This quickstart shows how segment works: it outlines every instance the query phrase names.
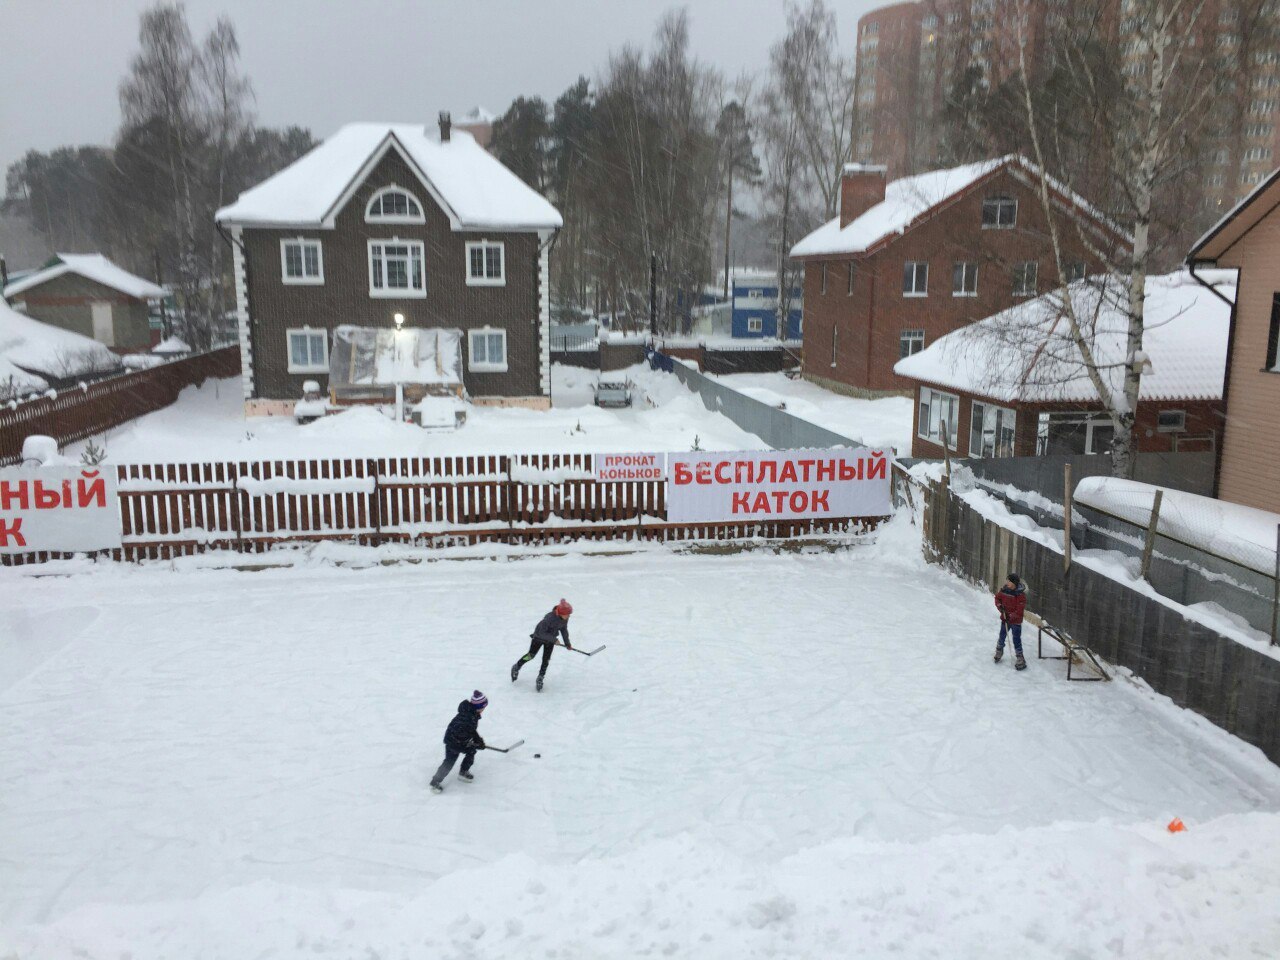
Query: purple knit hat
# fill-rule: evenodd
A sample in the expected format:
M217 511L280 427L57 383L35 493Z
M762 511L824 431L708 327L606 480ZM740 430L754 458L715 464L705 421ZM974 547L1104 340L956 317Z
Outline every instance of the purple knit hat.
M469 701L472 706L477 710L481 710L488 706L488 698L480 691L476 689Z

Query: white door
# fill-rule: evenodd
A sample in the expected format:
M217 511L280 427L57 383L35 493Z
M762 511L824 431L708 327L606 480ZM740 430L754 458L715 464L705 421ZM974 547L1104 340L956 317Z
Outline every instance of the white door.
M99 342L109 347L115 346L112 310L112 305L108 302L91 302L93 338Z

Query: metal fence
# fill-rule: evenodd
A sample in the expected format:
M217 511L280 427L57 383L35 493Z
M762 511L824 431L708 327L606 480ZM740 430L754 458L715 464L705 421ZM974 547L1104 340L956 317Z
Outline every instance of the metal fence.
M698 395L707 409L723 415L747 432L754 434L773 449L792 449L865 446L861 441L838 434L755 399L748 397L729 387L717 382L660 352L650 351L649 356L651 367L672 373L690 390Z

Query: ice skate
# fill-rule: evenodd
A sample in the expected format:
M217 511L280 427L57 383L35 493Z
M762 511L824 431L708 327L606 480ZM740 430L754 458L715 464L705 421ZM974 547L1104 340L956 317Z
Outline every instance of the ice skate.
M512 683L517 680L521 665L521 661L517 661L512 667L510 673Z
M1003 646L997 646L993 659L993 662L998 664L1002 660L1003 654Z
M538 692L542 691L544 683L544 679L543 676L539 675L536 682L536 688Z
M473 782L475 778L469 771L461 771L457 774L459 779L464 782Z
M1016 655L1015 668L1020 671L1025 669L1027 665L1023 655L1020 653Z
M434 782L430 783L430 788L433 793L438 794L442 793L444 788L441 784Z

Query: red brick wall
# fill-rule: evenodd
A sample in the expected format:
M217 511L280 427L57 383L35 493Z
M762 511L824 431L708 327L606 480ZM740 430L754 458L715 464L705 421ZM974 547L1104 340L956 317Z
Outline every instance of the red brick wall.
M926 346L943 335L1027 299L1013 297L1011 272L1014 262L1036 260L1039 265L1039 292L1046 292L1058 284L1045 223L1035 191L1005 169L869 257L828 260L827 294L821 292L821 260L811 259L805 265L804 308L805 374L833 379L856 388L874 391L906 391L914 384L895 375L892 368L899 358L899 338L904 329L924 329ZM1015 197L1020 204L1014 229L982 229L981 218L983 199L996 193ZM972 261L978 264L977 297L952 296L952 268L955 261ZM903 272L906 261L929 262L928 294L924 297L903 296ZM1068 259L1083 260L1091 271L1099 266L1077 239L1064 237ZM854 295L846 293L849 263L855 263ZM832 363L832 329L837 329L835 367Z
M1180 449L1189 452L1204 452L1212 449L1207 441L1191 444L1188 439L1213 434L1215 443L1221 443L1224 418L1224 406L1221 401L1161 401L1140 402L1135 428L1138 452L1174 452L1175 437L1182 437ZM1040 411L1102 411L1100 406L1086 407L1061 404L1044 406L997 404L1012 408L1016 411L1015 456L1036 456L1037 429ZM957 391L949 390L959 397L959 431L956 450L951 451L951 456L960 458L969 456L969 437L974 396ZM919 437L919 384L913 391L914 402L911 457L942 458L944 454L941 445ZM1162 433L1157 430L1158 413L1168 410L1181 410L1185 412L1185 430L1180 434Z

